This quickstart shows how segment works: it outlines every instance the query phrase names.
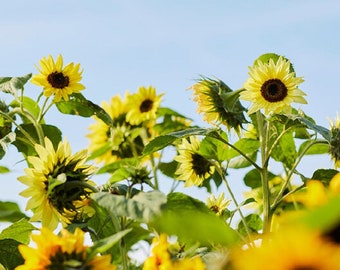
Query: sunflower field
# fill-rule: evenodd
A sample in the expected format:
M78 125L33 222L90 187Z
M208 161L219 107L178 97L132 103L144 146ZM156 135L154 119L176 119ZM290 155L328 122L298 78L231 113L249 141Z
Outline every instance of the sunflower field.
M62 55L43 57L37 66L37 72L19 77L0 77L0 90L11 102L0 101L0 158L5 159L8 147L15 147L22 156L25 168L17 180L27 187L18 194L27 201L24 212L15 202L0 201L0 221L5 225L0 232L0 269L36 270L41 269L89 270L120 269L165 270L169 269L198 270L335 270L340 268L340 124L339 114L330 120L328 128L319 125L299 108L299 104L307 104L307 93L300 89L304 79L297 74L289 58L273 53L267 53L258 57L248 68L248 79L237 89L232 89L224 82L216 78L201 76L187 90L192 92L193 101L206 126L198 126L188 117L161 104L166 93L160 93L152 86L142 86L134 92L129 91L97 104L86 98L81 65L73 63L64 64ZM70 143L65 139L61 128L47 123L45 117L55 107L60 114L89 119L88 134L84 134L90 144L84 150L73 152ZM309 155L328 155L332 163L332 168L318 168L310 175L305 173L301 163ZM185 191L193 187L206 190L209 195L205 201L188 195ZM235 172L241 171L243 176L238 181L243 182L244 190L234 190L229 182ZM38 89L38 97L27 96L24 91L27 83ZM99 176L105 180L105 184L97 184L94 179ZM168 183L170 189L162 190L164 182ZM238 200L240 191L245 200ZM179 189L179 183L184 183L184 189Z

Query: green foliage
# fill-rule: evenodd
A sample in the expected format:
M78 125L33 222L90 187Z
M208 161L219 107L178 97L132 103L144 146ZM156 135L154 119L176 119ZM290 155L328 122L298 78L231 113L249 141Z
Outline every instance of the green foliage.
M238 233L239 231L242 235L247 236L248 232L247 230L250 230L252 234L253 233L259 233L260 231L263 227L263 222L261 218L258 214L250 214L245 217L245 221L246 225L241 221L238 225Z
M32 225L27 219L20 219L12 224L7 228L3 230L0 234L0 240L5 239L13 239L19 242L27 245L30 241L30 236L32 231L38 229Z
M17 90L19 90L23 89L24 86L32 76L32 74L31 73L20 77L1 77L0 80L0 90L6 93L8 93L14 96L17 96Z
M18 247L21 243L15 240L11 239L1 239L0 242L0 264L1 264L7 269L15 269L15 267L24 263L24 261L21 255L18 250Z
M26 217L27 216L23 213L21 211L17 203L11 202L6 202L0 201L0 221L5 222L13 222L17 221L22 218Z

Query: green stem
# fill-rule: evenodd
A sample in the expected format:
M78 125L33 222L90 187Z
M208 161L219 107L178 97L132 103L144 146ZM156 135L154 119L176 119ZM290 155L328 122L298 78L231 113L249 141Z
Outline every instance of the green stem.
M259 165L250 158L244 153L232 144L225 140L221 137L219 136L211 136L211 137L216 139L224 143L230 147L234 150L236 151L255 167L257 170L261 171L262 169ZM209 136L208 134L207 136Z
M265 132L265 128L269 128L264 126L264 121L263 116L260 111L256 111L257 120L259 137L261 149L261 154L262 168L260 172L261 176L261 180L263 195L263 232L266 233L270 231L271 223L271 217L270 198L271 194L270 193L268 179L268 166L266 150L267 150L267 141L269 132Z
M247 244L250 246L252 246L251 233L248 227L247 223L239 205L234 194L233 193L227 180L224 173L222 171L220 166L218 165L215 166L217 171L220 175L223 181L224 182L229 193L233 202L234 203L239 214L242 222L246 231L248 238Z
M292 176L296 168L302 159L305 154L313 145L318 144L328 144L328 142L326 141L311 141L303 150L296 160L289 172L289 173L285 182L282 186L273 203L272 204L272 209L275 209L281 201L283 197L283 194L285 190L290 182Z
M49 97L47 97L44 102L42 106L40 112L39 110L39 114L37 118L37 122L39 123L41 121L48 110L53 104L53 102L51 102L49 106L48 106L46 110L45 109L47 103L49 99Z

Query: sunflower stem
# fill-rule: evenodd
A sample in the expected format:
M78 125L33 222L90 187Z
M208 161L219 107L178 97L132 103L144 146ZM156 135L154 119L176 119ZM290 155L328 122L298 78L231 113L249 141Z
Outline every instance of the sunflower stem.
M258 130L261 150L261 154L262 168L260 171L261 178L261 182L263 194L263 232L266 233L270 231L271 223L271 218L270 197L270 193L268 179L268 163L266 149L267 151L267 142L269 134L270 133L265 130L269 128L265 126L263 116L260 111L257 111L256 114L258 126Z

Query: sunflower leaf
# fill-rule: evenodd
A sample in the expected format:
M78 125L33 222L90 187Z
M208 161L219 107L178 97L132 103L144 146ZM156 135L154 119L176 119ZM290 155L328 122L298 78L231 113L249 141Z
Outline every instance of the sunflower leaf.
M38 229L32 225L27 219L24 218L12 224L1 232L0 236L0 240L3 239L12 239L24 244L29 244L30 240L30 236L32 231Z
M0 221L5 222L14 222L19 220L22 218L29 218L23 213L22 213L17 203L11 202L6 202L0 201Z
M29 74L19 77L0 77L0 90L6 93L13 94L11 95L16 96L17 94L17 90L22 89L23 89L24 86L31 77L32 75L30 72Z
M21 243L15 240L11 239L4 239L0 240L0 264L2 264L5 268L6 269L13 269L17 268L15 267L24 263L24 259L22 257L18 249L18 247Z
M98 105L85 98L82 94L78 93L73 93L73 94L69 96L69 100L68 101L64 101L64 100L56 103L56 105L58 109L61 113L74 115L78 115L84 117L90 117L95 115L105 123L108 125L112 125L112 120L105 110Z

